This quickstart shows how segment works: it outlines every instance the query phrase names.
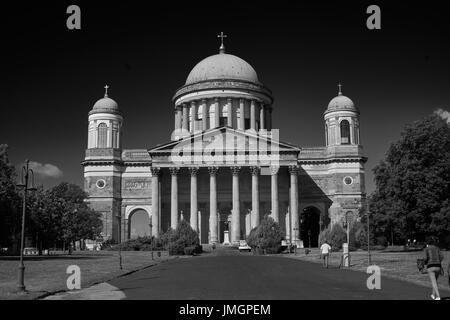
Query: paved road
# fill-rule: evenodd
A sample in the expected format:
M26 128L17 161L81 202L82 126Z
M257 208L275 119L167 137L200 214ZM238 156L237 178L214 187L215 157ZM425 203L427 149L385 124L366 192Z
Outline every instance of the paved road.
M175 259L125 277L116 279L108 283L122 290L128 299L174 299L178 300L189 299L235 300L250 299L255 300L300 299L429 299L430 289L402 281L382 277L381 284L381 290L368 290L366 286L367 275L365 273L334 268L330 269L325 269L319 264L280 257L268 256L255 256L248 254L240 254L236 251L220 251L213 255ZM450 297L450 292L441 292L442 297Z

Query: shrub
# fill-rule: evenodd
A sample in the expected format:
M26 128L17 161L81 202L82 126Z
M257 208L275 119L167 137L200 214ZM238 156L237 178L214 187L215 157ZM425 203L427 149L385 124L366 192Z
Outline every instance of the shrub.
M323 229L319 234L319 248L326 240L329 244L330 243L330 239L331 227L332 226L328 225L327 228Z
M332 226L329 236L330 237L329 241L332 248L332 250L337 251L341 249L344 242L345 244L347 236L343 228L340 224L337 223Z
M387 247L388 245L388 241L386 237L384 236L379 236L377 237L376 238L376 245L383 247Z
M196 251L196 247L194 246L188 246L190 247L185 247L184 250L184 254L187 255L195 255Z
M181 220L176 230L170 229L165 233L161 237L161 241L165 248L168 248L169 254L172 255L185 255L185 247L193 247L196 253L201 253L201 246L199 240L198 233L193 230L189 224L185 220Z
M247 242L250 247L255 248L259 248L264 250L268 253L279 253L281 250L281 242L284 238L284 234L280 227L278 223L273 220L274 219L266 215L261 222L259 226L251 230L250 234L247 238Z

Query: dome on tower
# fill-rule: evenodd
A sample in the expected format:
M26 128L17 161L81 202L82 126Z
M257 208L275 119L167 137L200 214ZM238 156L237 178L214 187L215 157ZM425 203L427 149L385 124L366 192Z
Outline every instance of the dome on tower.
M118 109L118 104L112 99L108 97L104 97L96 102L94 105L93 109L114 109L114 110Z
M207 57L198 63L191 71L186 80L186 85L202 81L224 79L230 79L246 81L259 84L259 81L256 72L252 66L244 60L234 55L220 52L221 53Z
M328 105L326 112L337 111L343 110L358 111L353 102L349 97L343 95L341 91L341 85L339 85L339 90L338 95L331 100Z
M90 112L90 114L97 113L108 113L121 114L118 105L116 101L108 97L108 90L109 86L106 85L104 88L105 88L105 92L104 97L100 99L94 104L93 108Z

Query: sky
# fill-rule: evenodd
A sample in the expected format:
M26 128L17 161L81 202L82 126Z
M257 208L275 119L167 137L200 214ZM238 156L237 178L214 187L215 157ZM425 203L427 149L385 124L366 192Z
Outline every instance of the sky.
M225 40L227 52L241 57L254 67L260 81L272 90L275 100L273 107L273 127L280 129L280 139L303 147L325 145L323 114L330 100L337 95L337 83L342 83L343 94L351 98L360 110L361 141L368 160L366 164L366 188L369 194L374 190L372 169L384 156L390 144L399 138L404 125L421 118L439 109L450 111L450 82L449 29L444 2L428 1L419 6L413 4L354 1L334 2L270 1L168 2L156 5L150 2L122 1L117 3L97 1L40 1L31 3L19 2L3 7L0 28L2 47L0 142L9 144L9 160L18 166L29 158L38 173L36 180L48 188L64 180L83 186L83 169L81 164L87 144L87 125L88 113L96 101L103 97L105 84L110 85L109 96L117 101L124 114L123 148L149 148L169 141L173 122L172 96L185 82L190 70L201 60L218 52L220 41L216 36L222 31L228 36ZM369 30L366 26L367 6L377 3L381 9L381 30ZM70 30L66 28L67 6L77 4L81 9L81 30Z

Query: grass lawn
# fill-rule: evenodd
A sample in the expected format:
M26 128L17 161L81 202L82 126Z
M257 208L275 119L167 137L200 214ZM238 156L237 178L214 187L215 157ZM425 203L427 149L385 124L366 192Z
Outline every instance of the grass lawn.
M48 292L54 292L67 290L66 281L70 274L66 274L67 267L71 265L76 265L80 267L81 275L81 288L86 288L96 283L105 281L120 275L155 264L169 258L167 252L162 252L161 257L157 257L156 251L154 254L154 260L152 260L152 254L148 251L122 251L122 262L123 270L119 269L119 256L117 251L102 251L98 252L82 251L75 251L72 255L62 254L47 256L28 256L24 258L25 270L25 284L26 288L29 293L25 295L19 295L15 293L16 290L19 259L16 257L0 257L0 299L31 299L36 298Z
M379 266L381 270L381 276L387 276L408 281L431 288L431 284L428 274L422 274L418 272L416 261L419 258L423 258L423 251L405 252L372 251L371 256L372 264ZM351 269L366 272L368 262L367 251L350 252ZM291 254L285 254L284 256L318 263L322 263L318 249L312 249L312 252L306 255L304 249L297 249L297 255ZM333 252L330 257L329 261L330 267L338 267L341 262L342 252ZM445 272L445 276L438 279L438 283L440 288L448 290L450 289L448 282L448 274ZM443 265L445 271L450 262L450 251L442 251L444 256Z

